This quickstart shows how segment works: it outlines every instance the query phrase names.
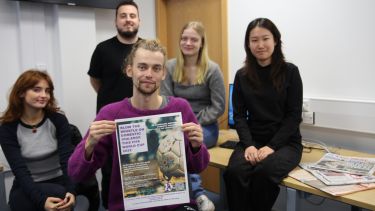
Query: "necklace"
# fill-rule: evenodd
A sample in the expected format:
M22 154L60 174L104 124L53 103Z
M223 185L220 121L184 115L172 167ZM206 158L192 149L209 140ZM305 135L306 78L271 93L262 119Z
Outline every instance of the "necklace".
M31 121L25 121L25 119L23 118L21 118L21 121L26 127L31 129L32 133L36 133L37 131L38 126L43 123L44 118L41 119L38 123L34 123L34 121L31 125L30 122Z
M31 126L32 128L32 133L36 133L37 131L37 125L33 125Z

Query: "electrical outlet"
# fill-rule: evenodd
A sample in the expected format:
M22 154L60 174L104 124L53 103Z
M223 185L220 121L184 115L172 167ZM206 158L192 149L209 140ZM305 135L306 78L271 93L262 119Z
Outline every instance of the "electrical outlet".
M303 105L302 106L303 112L309 112L310 110L310 99L304 99L303 101Z
M303 122L304 124L313 125L314 125L315 121L315 113L313 112L302 112L302 116Z

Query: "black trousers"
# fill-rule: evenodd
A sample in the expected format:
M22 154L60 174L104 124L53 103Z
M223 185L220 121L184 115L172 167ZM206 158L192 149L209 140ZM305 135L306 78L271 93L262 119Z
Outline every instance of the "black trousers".
M102 200L102 204L105 209L108 209L108 205L109 191L110 182L112 170L112 155L110 156L108 156L107 160L103 167L101 168L102 176L101 186L102 188L101 194Z
M226 187L229 210L232 211L270 211L279 193L279 188L278 184L286 177L288 173L296 167L300 161L302 154L302 146L298 143L293 143L293 144L285 146L279 149L262 161L254 166L244 159L244 148L241 144L237 145L230 158L228 166L224 174L224 179Z
M9 199L9 204L12 211L44 211L44 204L39 206L32 201L24 192L20 186L16 183L14 182L10 192ZM36 183L36 186L38 186L38 189L48 196L51 197L65 198L66 190L64 186L62 185L63 183L62 176L57 178L38 183Z
M198 211L198 209L197 205L193 204L186 204L182 205L173 210L174 211Z

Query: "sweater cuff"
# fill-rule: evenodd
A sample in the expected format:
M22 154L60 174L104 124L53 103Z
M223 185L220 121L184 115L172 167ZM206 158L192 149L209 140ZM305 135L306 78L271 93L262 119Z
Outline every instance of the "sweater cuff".
M189 149L190 148L193 155L199 152L202 146L202 145L198 147L193 147L189 141L189 147L190 145Z

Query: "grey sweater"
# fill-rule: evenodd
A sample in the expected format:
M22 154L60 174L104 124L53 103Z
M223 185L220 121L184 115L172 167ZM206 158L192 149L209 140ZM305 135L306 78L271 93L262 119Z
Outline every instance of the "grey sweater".
M164 81L161 86L161 95L174 96L185 98L190 104L198 120L201 125L205 125L217 122L217 119L224 113L225 105L225 88L222 73L219 65L209 60L209 67L203 84L195 85L183 85L175 82L172 77L175 70L176 64L176 59L172 59L167 62L166 66L167 70L167 75Z

